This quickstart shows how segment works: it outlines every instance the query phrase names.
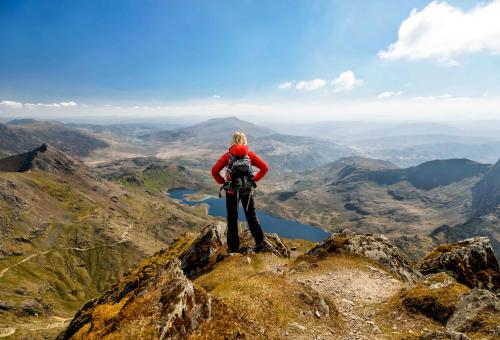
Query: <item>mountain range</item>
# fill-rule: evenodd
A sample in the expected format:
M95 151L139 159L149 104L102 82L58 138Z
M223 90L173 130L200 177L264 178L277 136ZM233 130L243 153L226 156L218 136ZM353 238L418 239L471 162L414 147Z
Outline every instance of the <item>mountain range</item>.
M243 131L247 134L247 138L252 149L266 158L274 170L275 175L285 172L309 169L329 162L339 158L356 154L355 150L345 145L338 144L326 139L279 134L267 128L234 117L213 119L184 128L172 130L157 131L138 137L159 145L158 157L170 159L191 166L208 168L218 156L227 151L232 133L239 130Z
M477 235L491 236L495 252L500 253L498 223L489 223L487 228L471 228L472 221L483 220L487 214L490 221L498 216L495 185L499 165L483 164L464 159L454 159L427 162L415 167L400 169L388 162L356 157L342 159L316 169L287 175L277 186L279 190L267 190L261 200L263 209L269 212L308 223L319 225L328 230L336 230L347 228L366 233L377 232L386 234L412 258L418 258L438 242L450 241ZM436 230L449 229L447 236L440 239L436 238ZM458 237L451 237L452 233L459 233Z
M87 156L94 150L100 148L104 148L110 146L106 142L92 135L81 130L74 129L57 122L41 122L30 119L24 119L22 120L15 120L5 124L0 124L0 152L5 155L15 154L33 149L38 146L44 143L48 143L71 155L80 157Z

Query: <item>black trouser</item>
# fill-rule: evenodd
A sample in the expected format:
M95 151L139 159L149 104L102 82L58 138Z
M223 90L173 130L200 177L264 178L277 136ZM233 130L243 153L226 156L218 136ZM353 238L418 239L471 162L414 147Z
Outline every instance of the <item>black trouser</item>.
M253 194L248 193L230 194L226 194L227 222L228 227L227 234L227 241L230 252L237 252L239 248L238 221L238 199L242 203L245 213L246 219L248 223L251 233L255 240L256 245L259 245L263 242L264 236L262 229L257 217L256 212L254 198Z

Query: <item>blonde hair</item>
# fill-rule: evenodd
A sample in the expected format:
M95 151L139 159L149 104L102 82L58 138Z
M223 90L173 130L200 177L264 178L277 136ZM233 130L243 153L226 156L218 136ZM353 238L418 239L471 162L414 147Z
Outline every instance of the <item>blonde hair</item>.
M232 146L237 145L247 145L247 141L246 137L244 133L240 131L235 131L232 136L231 143Z

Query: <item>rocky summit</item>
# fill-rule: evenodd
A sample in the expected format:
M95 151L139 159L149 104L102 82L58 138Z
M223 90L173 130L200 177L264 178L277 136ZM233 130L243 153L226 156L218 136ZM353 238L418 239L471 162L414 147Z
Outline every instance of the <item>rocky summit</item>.
M59 335L58 339L123 339L127 338L150 339L267 339L271 338L312 339L468 339L473 338L496 339L499 334L500 309L497 296L489 290L471 289L443 271L433 274L423 275L398 253L397 249L381 235L363 235L345 231L334 235L318 245L299 240L282 240L276 235L266 233L266 245L260 253L254 253L252 237L246 230L240 233L242 244L239 253L228 254L225 242L225 222L214 222L197 233L187 233L177 238L169 248L163 249L130 270L103 295L85 304L77 313L67 328ZM463 243L463 247L474 246Z
M132 270L106 293L84 305L64 332L60 334L59 339L78 338L95 338L110 337L127 338L130 334L142 338L181 339L188 336L211 318L211 296L202 288L188 279L210 269L216 262L221 260L221 255L225 252L222 241L225 233L226 225L221 222L216 222L208 226L197 235L191 233L177 239L171 249L161 251ZM286 248L275 234L267 234L266 246L263 252L278 254ZM249 241L249 237L243 234L243 244Z
M357 234L349 230L345 230L341 232L333 234L326 240L315 247L307 253L311 255L324 255L330 253L350 253L368 257L386 267L395 275L400 279L406 282L413 282L418 279L420 274L410 265L409 260L404 257L399 251L387 238L382 235L365 234Z
M418 262L418 267L421 272L425 274L434 273L445 271L462 283L472 288L481 288L496 291L500 291L500 270L499 265L491 246L489 239L486 237L474 237L457 243L441 245L435 249Z

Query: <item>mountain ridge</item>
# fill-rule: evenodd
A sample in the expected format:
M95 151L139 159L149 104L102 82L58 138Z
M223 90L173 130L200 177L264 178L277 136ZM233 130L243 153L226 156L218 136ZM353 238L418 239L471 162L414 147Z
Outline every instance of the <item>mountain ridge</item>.
M10 125L0 124L0 151L11 155L21 153L34 148L44 143L50 144L74 156L80 157L89 155L93 150L110 146L106 142L80 130L66 127L60 123L54 122L42 122L36 121L32 124L24 125Z

